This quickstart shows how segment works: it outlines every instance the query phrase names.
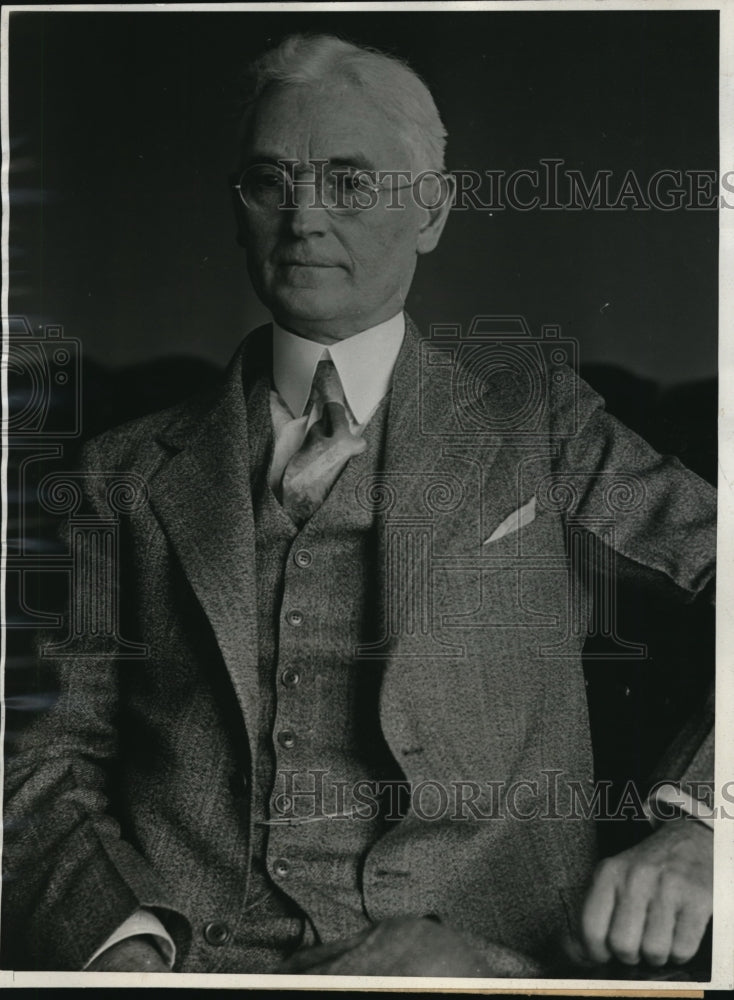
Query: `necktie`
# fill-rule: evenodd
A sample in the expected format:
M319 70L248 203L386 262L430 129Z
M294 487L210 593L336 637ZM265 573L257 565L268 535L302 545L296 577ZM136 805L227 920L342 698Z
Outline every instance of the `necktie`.
M285 467L282 483L283 507L295 523L303 524L324 501L342 470L350 459L366 449L366 440L350 431L345 405L346 400L339 376L331 358L324 358L317 366L307 407L320 406L321 416L310 428L302 445Z

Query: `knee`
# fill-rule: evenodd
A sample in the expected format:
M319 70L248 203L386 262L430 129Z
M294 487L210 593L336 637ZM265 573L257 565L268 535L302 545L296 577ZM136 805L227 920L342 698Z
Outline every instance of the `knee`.
M492 975L481 954L472 947L459 933L449 926L429 917L402 917L389 919L378 924L370 943L382 954L384 969L375 970L375 974L388 975L448 977L487 977Z

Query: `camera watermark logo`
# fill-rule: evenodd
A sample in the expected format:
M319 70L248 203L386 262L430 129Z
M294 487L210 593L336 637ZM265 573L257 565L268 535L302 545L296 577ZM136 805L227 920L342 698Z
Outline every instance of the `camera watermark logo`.
M33 330L25 317L11 317L6 321L8 333L6 364L8 379L8 414L4 427L13 438L28 437L50 439L67 439L79 437L82 425L81 378L81 345L78 339L65 336L62 326L53 324Z
M137 475L112 473L95 476L67 471L45 472L50 463L58 468L69 442L82 436L82 353L80 340L65 335L62 325L52 324L33 329L25 316L11 316L2 320L6 335L4 360L8 379L8 412L3 426L8 442L8 528L7 533L8 627L21 630L43 627L50 633L66 628L65 638L45 645L41 655L90 656L136 658L148 657L148 646L126 640L120 633L120 603L119 580L121 517L136 512L147 500L147 486ZM66 614L32 606L31 598L65 577L70 583ZM100 514L84 508L85 490L92 488L103 496Z
M422 343L420 366L420 400L421 430L424 434L446 437L502 434L525 438L547 436L550 391L566 385L572 393L579 355L578 341L562 337L558 325L544 325L540 337L532 336L525 318L519 315L501 316L476 316L465 334L458 325L431 325L430 339ZM448 420L436 422L433 400L448 397L453 404L447 412ZM577 422L573 418L565 423L562 434L571 438L577 433Z

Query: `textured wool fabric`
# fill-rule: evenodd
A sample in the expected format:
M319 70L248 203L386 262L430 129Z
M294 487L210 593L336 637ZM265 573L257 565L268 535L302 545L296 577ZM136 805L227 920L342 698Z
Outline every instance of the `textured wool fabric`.
M462 977L507 977L526 978L541 975L543 968L527 956L499 946L485 947L483 954L452 929L430 918L400 917L386 920L375 927L331 945L314 947L300 951L276 970L279 974Z
M614 571L685 602L708 598L714 575L716 515L714 490L673 459L663 457L605 412L601 398L560 363L533 411L532 437L511 432L527 401L511 379L488 385L476 418L477 393L461 396L463 353L451 349L434 365L410 321L393 376L380 478L359 492L365 507L376 515L374 644L358 654L383 665L376 718L392 757L416 794L403 818L378 838L363 859L361 888L370 922L431 913L461 934L547 962L573 919L596 860L594 818L572 813L573 788L592 791L593 767L581 656L584 628L594 607L593 578L572 556L582 542ZM248 336L217 388L173 408L110 431L85 446L81 460L82 515L108 518L110 477L133 476L146 485L146 502L119 518L120 635L147 647L148 656L137 661L92 634L81 636L75 649L46 659L59 699L23 733L6 763L4 907L23 937L29 968L79 969L120 924L142 905L159 914L177 945L176 971L237 972L249 967L254 800L261 728L256 537L243 374L270 351L269 327ZM709 745L675 750L670 780L709 774ZM533 522L483 544L505 520L536 496Z

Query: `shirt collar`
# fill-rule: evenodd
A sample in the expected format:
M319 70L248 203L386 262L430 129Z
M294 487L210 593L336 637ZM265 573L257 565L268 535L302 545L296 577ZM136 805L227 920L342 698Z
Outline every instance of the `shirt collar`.
M275 387L294 417L301 417L307 404L316 367L321 357L331 357L341 380L347 402L356 421L361 424L367 420L388 390L392 373L405 333L405 318L403 312L399 312L389 320L328 346L307 339L289 332L273 321L273 378Z

